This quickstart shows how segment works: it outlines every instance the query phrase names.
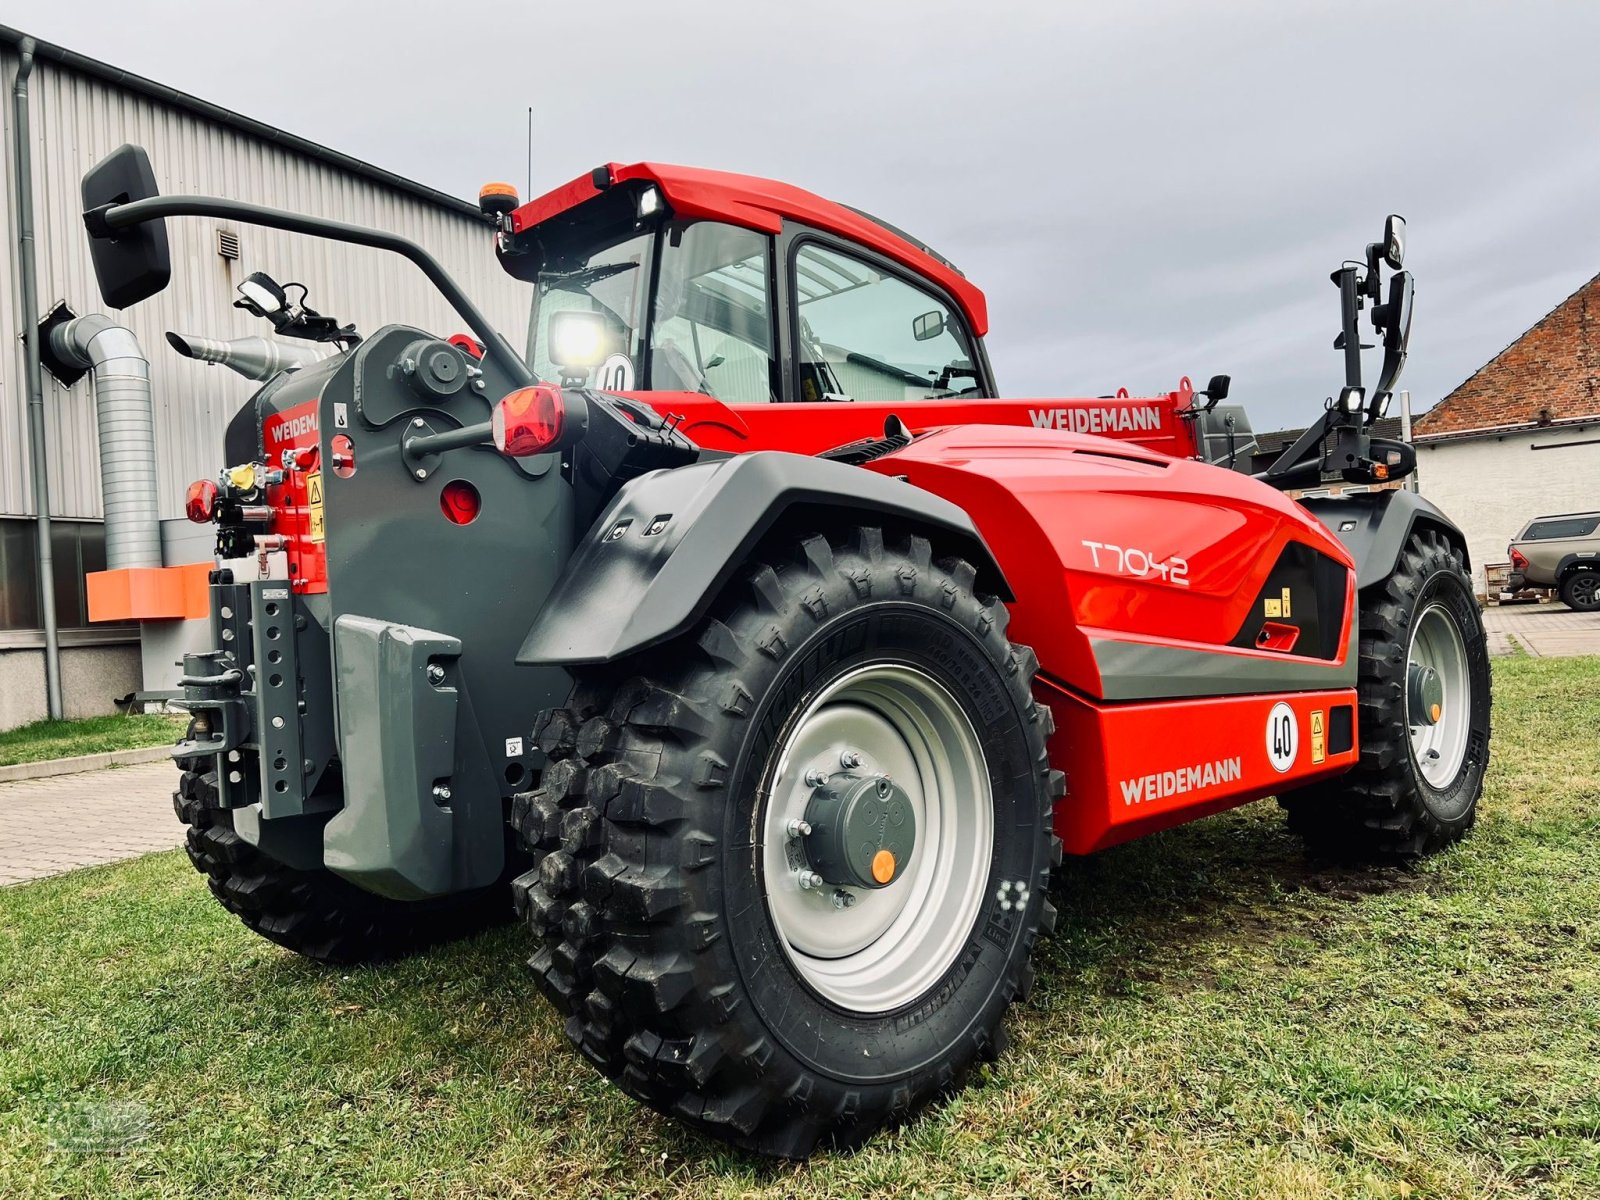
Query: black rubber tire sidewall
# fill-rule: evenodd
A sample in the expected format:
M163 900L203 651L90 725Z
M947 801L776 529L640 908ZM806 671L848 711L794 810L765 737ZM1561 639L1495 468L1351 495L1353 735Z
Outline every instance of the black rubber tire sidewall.
M1000 909L999 880L1037 880L1046 864L1046 843L1023 713L993 660L966 630L933 609L911 604L885 604L857 610L822 629L788 659L768 692L764 710L752 721L734 771L724 834L733 850L724 859L723 891L729 934L747 994L773 1036L809 1068L842 1081L873 1085L933 1067L970 1029L991 1027L1009 1000L1002 989L1025 928L1021 911ZM786 728L814 692L860 666L897 662L927 671L949 691L973 725L984 748L994 806L994 845L983 896L968 943L939 982L911 1003L884 1015L855 1014L823 998L807 984L781 943L765 900L757 836L766 806L764 783ZM860 1073L863 1040L881 1047L869 1074ZM829 1030L843 1035L829 1043Z
M1589 569L1576 571L1562 581L1559 592L1562 603L1574 611L1586 613L1600 611L1600 571ZM1588 603L1582 602L1577 595L1580 583L1593 583L1593 590L1589 592L1591 598Z
M1468 744L1460 766L1447 788L1437 788L1428 781L1416 759L1407 729L1406 751L1420 800L1439 823L1446 828L1470 819L1481 789L1481 781L1486 762L1490 715L1490 694L1488 658L1481 641L1481 616L1471 588L1449 559L1437 561L1419 592L1407 625L1406 662L1420 620L1431 607L1440 606L1454 623L1462 644L1469 690Z

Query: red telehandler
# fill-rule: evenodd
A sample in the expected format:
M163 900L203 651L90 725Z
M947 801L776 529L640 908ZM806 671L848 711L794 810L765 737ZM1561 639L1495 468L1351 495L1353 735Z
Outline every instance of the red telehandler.
M159 195L145 152L129 145L84 177L85 220L105 301L135 304L169 281L166 217L216 216L394 250L418 264L471 331L448 339L393 325L364 337L257 273L240 285L241 306L335 353L269 380L230 424L221 473L190 488L190 517L217 525L210 650L183 662L191 734L176 748L190 855L221 903L261 934L318 961L371 961L465 934L515 910L535 937L534 972L582 1054L633 1096L716 1137L761 1153L801 1158L821 1142L851 1146L953 1088L1004 1046L1003 1015L1033 986L1032 947L1056 920L1047 889L1059 861L1273 794L1315 850L1345 854L1422 856L1456 841L1472 826L1487 761L1490 701L1485 641L1460 531L1413 491L1380 489L1415 468L1411 447L1370 437L1404 364L1412 295L1400 220L1339 271L1345 384L1302 438L1253 478L1243 415L1220 405L1228 380L1147 399L1001 401L984 347L984 295L930 248L870 216L778 183L656 164L607 165L525 205L500 186L482 197L501 263L532 291L532 323L519 354L424 249L387 233L217 198ZM1361 313L1383 344L1377 383L1363 383ZM1284 493L1323 481L1380 488L1297 502Z

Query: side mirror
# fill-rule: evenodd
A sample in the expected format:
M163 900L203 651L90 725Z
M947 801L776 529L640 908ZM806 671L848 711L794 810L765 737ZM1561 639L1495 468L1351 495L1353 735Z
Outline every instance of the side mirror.
M1200 394L1207 396L1214 402L1219 402L1227 398L1231 388L1231 376L1224 374L1219 374L1211 377L1207 386Z
M1387 352L1403 354L1407 351L1413 310L1414 282L1410 272L1402 271L1390 278L1387 302L1374 311L1375 319L1384 332L1384 347Z
M283 288L264 272L254 272L239 284L236 289L242 297L234 306L244 308L259 316L269 318L283 311L288 305L287 296Z
M164 220L152 220L114 231L105 224L105 212L112 207L158 196L160 192L146 151L140 146L125 143L89 170L82 178L81 190L85 223L89 231L91 258L101 295L109 308L126 308L159 293L168 285L171 277L170 249Z
M945 318L942 312L936 310L921 314L913 319L912 328L914 339L919 342L932 340L942 334L946 327Z
M1383 242L1383 254L1385 262L1395 271L1401 270L1404 264L1406 225L1405 218L1391 213L1386 219Z

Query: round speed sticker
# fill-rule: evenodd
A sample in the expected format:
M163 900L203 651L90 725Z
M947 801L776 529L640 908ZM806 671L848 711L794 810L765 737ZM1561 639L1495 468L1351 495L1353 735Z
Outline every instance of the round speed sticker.
M1287 772L1294 764L1298 748L1298 725L1295 713L1287 703L1277 702L1270 711L1266 731L1266 747L1269 759L1274 769L1280 773Z

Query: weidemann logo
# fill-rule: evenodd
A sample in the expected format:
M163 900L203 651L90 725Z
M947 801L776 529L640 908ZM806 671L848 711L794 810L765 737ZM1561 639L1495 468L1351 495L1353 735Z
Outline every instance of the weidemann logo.
M282 420L272 431L272 438L275 444L280 444L297 439L303 435L317 431L317 414L314 408L307 413Z
M1159 431L1161 427L1161 411L1158 407L1125 405L1120 407L1039 409L1028 411L1034 427L1097 434L1101 433Z
M1203 789L1240 779L1242 775L1241 758L1233 757L1188 767L1155 773L1122 781L1120 785L1125 804L1129 806L1187 792Z

